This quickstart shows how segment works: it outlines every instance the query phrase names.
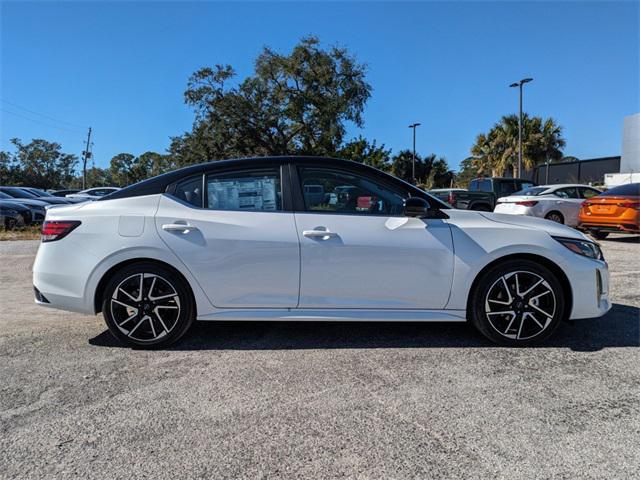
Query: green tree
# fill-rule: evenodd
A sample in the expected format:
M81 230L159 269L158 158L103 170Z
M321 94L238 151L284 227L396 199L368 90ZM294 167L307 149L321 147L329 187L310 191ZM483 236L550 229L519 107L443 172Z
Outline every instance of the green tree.
M517 171L518 159L518 115L508 115L501 118L500 122L496 123L488 133L479 135L471 149L471 153L476 157L476 164L480 174L490 174L494 176L502 176L506 170L511 169L515 178L521 174ZM524 169L530 169L547 160L556 161L562 158L562 150L565 145L565 141L562 137L562 127L550 118L543 121L540 117L530 117L524 113L523 118L523 156L522 161Z
M385 148L384 144L377 147L376 141L370 142L360 136L346 143L337 151L336 156L343 159L359 162L379 169L387 172L391 166L391 150Z
M111 160L109 170L114 183L119 186L125 186L135 182L134 178L135 174L133 172L135 164L135 156L129 153L121 153L114 156Z
M455 186L461 188L468 188L469 182L473 179L479 177L479 169L477 163L478 159L472 156L464 159L460 164L460 168L455 176Z
M70 184L73 180L75 168L79 159L74 155L61 152L61 144L40 139L33 139L29 144L23 144L20 139L15 138L10 140L16 149L9 164L12 170L13 182L22 185L26 185L45 189L50 188L56 188ZM6 155L3 161L7 161Z
M201 68L190 77L185 95L185 102L196 110L196 117L192 130L181 137L173 138L169 151L175 164L181 165L234 156L300 154L332 155L340 149L348 122L363 126L362 112L372 89L365 79L365 65L359 64L344 48L334 47L323 50L317 37L305 37L287 54L280 54L266 47L256 60L254 74L239 82L235 82L235 70L228 65Z
M120 186L126 186L163 173L174 168L169 156L160 154L156 152L148 151L137 157L129 153L121 153L113 157L110 162L109 174L113 183Z

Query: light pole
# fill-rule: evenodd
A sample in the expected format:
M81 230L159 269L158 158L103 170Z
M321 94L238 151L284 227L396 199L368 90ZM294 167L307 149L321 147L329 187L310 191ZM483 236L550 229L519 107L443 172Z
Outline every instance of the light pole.
M534 79L532 78L526 78L514 83L513 83L508 86L513 87L519 87L519 110L518 133L518 176L522 176L522 133L523 111L522 104L523 106L523 84L530 82Z
M418 123L414 123L407 128L413 128L413 146L412 167L412 177L413 183L415 186L416 182L415 164L416 154L416 128L422 124Z

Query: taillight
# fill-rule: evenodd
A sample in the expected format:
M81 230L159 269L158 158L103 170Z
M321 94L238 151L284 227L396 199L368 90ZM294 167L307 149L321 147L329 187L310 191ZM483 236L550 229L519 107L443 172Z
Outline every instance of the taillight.
M59 240L66 236L82 223L79 221L46 221L42 223L41 234L41 242L49 242Z
M451 205L453 205L455 201L455 194L454 192L450 192L448 196L448 198L447 202Z
M517 205L525 206L529 207L534 206L539 202L535 201L518 201L514 203Z
M623 203L618 203L617 205L623 208L631 208L640 209L640 202L621 202Z

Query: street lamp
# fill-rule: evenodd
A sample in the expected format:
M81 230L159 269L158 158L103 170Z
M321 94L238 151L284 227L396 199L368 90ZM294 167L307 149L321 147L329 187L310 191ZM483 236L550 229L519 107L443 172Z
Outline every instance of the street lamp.
M518 176L522 176L522 134L523 112L522 103L523 105L523 85L532 81L534 78L526 78L514 83L510 84L509 87L519 87L519 110L518 133Z
M416 128L422 124L418 123L415 123L413 124L408 126L408 128L412 128L413 130L413 147L412 168L412 177L414 185L416 184L415 162L416 154Z

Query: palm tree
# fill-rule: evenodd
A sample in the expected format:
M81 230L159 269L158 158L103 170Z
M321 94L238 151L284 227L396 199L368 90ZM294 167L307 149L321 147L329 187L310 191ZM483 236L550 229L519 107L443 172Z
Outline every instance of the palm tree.
M481 174L491 171L492 176L502 176L507 169L511 168L515 178L521 174L517 171L518 145L518 119L517 115L502 116L500 122L496 123L488 133L478 135L476 142L471 149L471 154L477 157L476 164ZM559 160L562 156L562 149L566 145L562 135L562 128L551 118L544 121L539 117L530 117L524 113L523 118L523 137L522 141L523 151L522 164L525 169L531 169L538 164L543 163L548 160Z

